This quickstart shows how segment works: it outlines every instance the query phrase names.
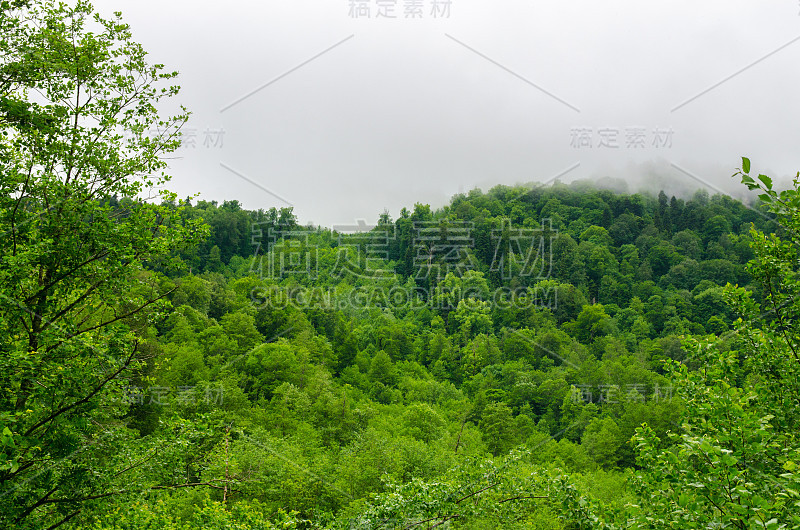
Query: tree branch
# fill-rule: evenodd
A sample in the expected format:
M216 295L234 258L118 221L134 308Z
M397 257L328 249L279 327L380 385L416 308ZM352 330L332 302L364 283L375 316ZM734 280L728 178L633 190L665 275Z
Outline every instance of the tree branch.
M139 343L134 343L134 349L120 368L106 378L87 395L83 398L59 409L35 424L26 431L24 436L30 436L35 430L49 422L60 415L79 405L87 402L105 387L105 385L113 379L128 367L138 349Z

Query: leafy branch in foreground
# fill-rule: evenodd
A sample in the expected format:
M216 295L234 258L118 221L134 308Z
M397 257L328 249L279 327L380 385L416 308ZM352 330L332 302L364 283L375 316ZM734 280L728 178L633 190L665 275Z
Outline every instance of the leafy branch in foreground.
M759 304L750 291L728 284L725 289L726 300L738 313L733 335L684 341L697 370L689 370L686 365L671 360L667 365L687 407L680 430L661 441L647 425L640 429L634 439L639 451L640 472L636 482L642 505L635 520L641 528L697 528L701 527L766 528L800 528L800 407L800 359L797 352L800 339L800 278L798 274L798 251L800 227L800 173L794 180L793 189L776 192L768 176L750 177L750 161L745 157L738 175L749 189L761 191L760 198L785 231L780 235L751 230L755 255L747 270L760 284L763 299Z
M0 60L0 324L0 426L4 442L0 458L0 519L6 527L27 528L55 526L80 516L82 504L110 495L127 477L120 473L141 450L127 447L131 438L122 419L128 407L118 398L127 377L147 360L151 350L146 344L148 329L167 305L165 291L156 275L144 269L146 264L167 264L172 253L206 235L201 223L184 221L180 208L170 205L175 196L158 188L167 180L163 155L175 149L187 112L166 119L159 116L158 103L179 93L177 86L164 85L177 75L150 64L118 14L109 20L96 15L88 2L78 1L74 6L48 1L34 3L2 2L0 10L4 54ZM153 192L164 201L160 206L135 198Z

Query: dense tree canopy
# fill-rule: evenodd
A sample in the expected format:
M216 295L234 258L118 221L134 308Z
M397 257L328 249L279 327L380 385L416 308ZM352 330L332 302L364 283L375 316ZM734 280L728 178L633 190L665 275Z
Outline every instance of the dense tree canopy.
M184 114L166 119L157 112L159 100L178 94L170 73L150 64L121 19L94 17L89 3L0 2L0 320L0 522L8 528L433 528L800 528L799 366L798 245L800 198L797 188L777 192L768 176L751 177L747 158L737 175L762 201L751 205L701 191L689 197L610 191L585 183L503 187L457 195L442 209L418 203L393 220L386 211L360 233L300 225L291 208L248 211L236 201L183 201L159 188L166 180L164 154L177 147Z

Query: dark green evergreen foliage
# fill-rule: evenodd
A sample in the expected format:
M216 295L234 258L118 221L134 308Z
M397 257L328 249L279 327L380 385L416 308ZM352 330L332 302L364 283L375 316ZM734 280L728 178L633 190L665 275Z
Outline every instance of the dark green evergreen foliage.
M418 275L415 223L427 223L447 233L447 226L468 226L474 269L483 272L492 289L507 285L500 271L492 269L497 247L497 232L505 227L535 229L544 221L553 221L552 269L548 263L548 276L579 288L589 301L614 303L627 306L634 284L650 279L666 291L676 287L692 291L703 278L722 284L729 280L744 285L750 281L743 267L752 256L749 234L739 229L753 223L757 228L770 230L769 222L742 204L725 197L700 193L686 201L659 193L658 197L643 195L625 195L595 190L585 185L560 185L534 189L500 186L484 194L477 190L455 197L449 206L435 212L427 205L417 204L412 212L405 210L393 224L387 214L379 215L377 231L391 225L386 256L392 270L406 279ZM260 230L265 242L267 233L282 234L295 228L301 230L290 208L254 212L241 209L237 201L227 201L220 206L213 202L201 201L187 211L186 217L203 219L211 228L211 237L195 251L181 256L197 272L222 270L235 257L245 259L264 249L253 244L253 230ZM312 245L317 249L337 247L337 236L319 229ZM436 287L435 275L415 280L428 293ZM515 287L530 287L531 277L517 274ZM243 262L236 259L233 264L240 269ZM512 197L513 201L503 202L503 197Z

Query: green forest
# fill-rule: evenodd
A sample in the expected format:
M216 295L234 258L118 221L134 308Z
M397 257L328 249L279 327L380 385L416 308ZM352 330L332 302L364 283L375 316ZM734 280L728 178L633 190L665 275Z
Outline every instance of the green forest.
M168 154L178 148L188 110L167 118L160 106L179 95L174 73L151 61L118 14L104 19L88 4L4 0L0 2L0 449L0 527L18 529L262 529L287 528L800 529L800 262L800 173L788 189L777 189L744 158L730 162L732 177L751 193L746 203L701 189L684 197L614 191L583 181L494 187L455 195L445 207L411 204L395 218L377 206L375 219L340 227L303 226L290 207L248 211L237 201L183 199L168 191Z

